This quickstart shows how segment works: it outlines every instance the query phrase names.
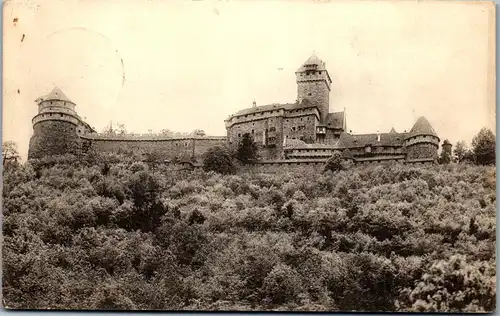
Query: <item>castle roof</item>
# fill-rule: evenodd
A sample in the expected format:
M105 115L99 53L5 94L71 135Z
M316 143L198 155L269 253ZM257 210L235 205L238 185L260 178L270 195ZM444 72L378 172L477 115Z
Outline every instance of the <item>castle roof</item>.
M285 150L286 149L335 149L339 148L339 140L335 143L330 144L316 143L305 143L304 141L297 139L292 139L288 138L286 142Z
M304 108L313 107L317 107L307 99L304 99L302 103L294 103L276 104L264 105L260 106L256 106L249 108L243 109L229 116L232 117L246 115L258 113L267 111L282 110L280 109L289 110L295 109L299 107Z
M239 111L232 115L230 116L238 116L245 115L262 112L269 111L292 108L297 106L297 104L295 103L287 103L285 104L272 104L268 105L256 106L249 108L243 109Z
M69 102L74 104L61 90L61 89L56 86L50 93L35 100L35 102L39 103L45 101L52 100L56 100Z
M328 113L326 119L326 125L328 128L339 129L343 129L344 127L344 120L345 112L344 111L340 112Z
M407 135L407 133L399 133L392 132L388 133L384 133L376 134L378 133L364 134L360 134L354 135L346 133L342 133L340 138L340 142L342 146L347 148L354 147L364 147L369 145L374 146L402 146L403 142ZM380 141L378 140L378 136L380 136Z
M437 134L430 124L428 120L424 117L422 116L418 118L418 119L414 125L411 129L408 135L408 137L410 137L418 135L431 135L437 137L438 137Z
M297 72L301 72L311 68L311 66L317 66L313 69L318 70L326 70L326 66L324 62L318 58L314 52L313 53L303 64L297 71Z

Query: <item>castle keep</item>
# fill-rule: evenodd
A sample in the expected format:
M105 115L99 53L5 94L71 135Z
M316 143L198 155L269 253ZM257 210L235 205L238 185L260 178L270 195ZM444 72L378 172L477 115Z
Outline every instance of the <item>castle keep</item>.
M388 133L354 134L347 132L345 112L330 112L329 97L332 81L324 63L314 54L296 71L297 95L296 103L276 104L256 106L255 101L253 107L242 110L232 115L225 121L226 125L228 141L232 146L236 146L242 136L246 133L253 135L259 147L259 151L263 160L314 161L321 162L326 160L336 151L342 151L344 158L359 163L377 162L388 161L399 161L407 163L415 163L436 162L439 145L439 138L427 119L423 117L419 118L409 132L398 133L393 128Z
M194 135L179 137L174 137L162 134L99 134L75 112L75 104L66 97L60 89L56 88L48 95L37 99L38 113L32 120L34 133L30 141L28 159L39 158L48 155L71 153L80 154L93 150L105 152L128 152L132 151L155 154L158 159L196 162L200 162L200 157L211 147L227 144L231 147L236 148L242 136L247 133L252 135L258 146L260 159L259 163L323 163L336 151L342 152L345 159L358 163L393 161L408 163L421 163L436 162L440 139L426 118L420 117L408 132L399 133L392 129L387 133L355 134L347 132L345 111L330 112L329 99L332 81L324 63L314 53L296 72L297 94L296 103L276 104L257 106L254 101L253 106L231 115L224 121L228 136L216 136Z

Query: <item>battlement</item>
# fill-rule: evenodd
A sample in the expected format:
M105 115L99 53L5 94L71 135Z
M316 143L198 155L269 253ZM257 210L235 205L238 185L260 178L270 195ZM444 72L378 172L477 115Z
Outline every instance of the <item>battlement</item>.
M169 136L164 134L158 133L147 133L137 134L135 133L119 134L93 133L87 133L79 136L82 138L90 140L96 140L119 141L172 141L191 140L222 141L226 140L226 136L207 136L197 135L175 136Z

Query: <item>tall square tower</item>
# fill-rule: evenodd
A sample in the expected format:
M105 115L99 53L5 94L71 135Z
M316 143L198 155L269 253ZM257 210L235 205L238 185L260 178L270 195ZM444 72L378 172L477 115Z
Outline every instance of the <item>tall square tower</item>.
M331 89L331 85L332 81L327 70L326 71L325 63L322 61L314 54L296 71L297 93L297 98L299 103L306 99L318 107L321 115L321 119L320 121L323 125L326 121L326 118L329 112L329 96Z

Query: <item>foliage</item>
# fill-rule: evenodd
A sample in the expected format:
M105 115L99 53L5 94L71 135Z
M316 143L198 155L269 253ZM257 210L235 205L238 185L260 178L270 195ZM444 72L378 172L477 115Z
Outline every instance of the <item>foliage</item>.
M223 174L230 174L235 172L236 167L233 161L232 156L228 149L223 147L217 146L209 149L203 156L203 169L206 171L212 171L217 172Z
M459 163L463 162L463 161L468 150L464 141L458 141L455 146L454 151L453 150L454 157L453 157L456 162Z
M441 151L440 155L438 159L438 162L441 164L449 164L452 160L451 153L444 150L444 147Z
M468 262L466 256L462 255L453 255L448 259L440 260L432 263L427 273L423 274L420 280L416 281L416 287L412 289L405 289L405 292L409 294L409 300L412 304L408 311L425 312L482 312L491 311L495 308L496 280L494 266L494 262L474 261Z
M2 147L3 166L6 166L6 164L13 165L17 165L20 158L20 157L17 144L13 141L7 141L3 142Z
M257 146L253 138L249 133L244 133L238 145L237 153L237 157L242 163L247 163L257 158Z
M245 172L229 174L200 170L174 172L159 165L154 169L132 157L111 154L99 157L98 163L79 161L71 156L53 157L32 161L4 171L3 204L3 292L5 306L13 308L64 309L126 309L297 311L439 311L473 312L492 311L495 307L496 167L455 164L416 167L397 164L385 166L364 166L335 172L313 173L307 168L268 174ZM231 156L224 150L225 159Z
M325 164L325 171L337 171L342 169L342 154L339 152L337 151L333 153L333 154L327 161Z
M483 165L495 164L495 157L496 143L495 136L492 131L486 128L482 128L478 134L473 138L472 143L473 151L475 158L476 163Z

